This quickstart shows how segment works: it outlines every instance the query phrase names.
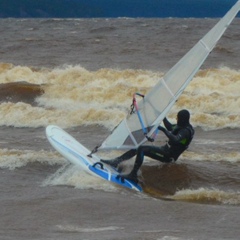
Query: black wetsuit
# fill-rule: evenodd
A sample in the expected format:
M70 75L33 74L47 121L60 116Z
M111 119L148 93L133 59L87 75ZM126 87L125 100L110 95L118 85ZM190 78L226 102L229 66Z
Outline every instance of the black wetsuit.
M139 146L137 149L133 149L128 151L122 155L113 160L101 160L105 163L109 164L114 167L118 167L118 164L133 157L137 155L132 171L128 174L121 174L121 178L126 178L137 182L137 173L143 162L145 156L155 159L162 162L167 163L177 160L180 155L187 149L193 138L194 134L194 130L192 126L189 122L190 114L187 110L183 109L184 110L179 111L177 117L177 125L172 125L165 117L163 121L165 128L159 126L158 129L165 133L168 138L168 142L163 146L159 147L148 145Z
M168 163L177 160L180 155L187 149L192 140L194 133L194 129L189 123L185 126L181 127L177 125L173 125L165 118L163 122L167 130L161 129L169 139L169 140L165 145L160 147L148 145L139 146L138 149L133 149L128 151L116 159L115 161L118 161L118 164L123 161L127 160L137 155L136 160L134 166L134 170L137 171L141 166L143 162L145 156L147 156L162 162Z

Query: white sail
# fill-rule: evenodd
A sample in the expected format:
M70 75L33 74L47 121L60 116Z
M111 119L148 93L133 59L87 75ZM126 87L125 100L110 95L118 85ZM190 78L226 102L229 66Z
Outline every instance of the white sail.
M142 123L139 120L137 113L131 114L118 125L100 147L100 149L133 149L144 143L147 139L142 129L142 125L146 126L147 131L147 136L150 137L154 132L182 93L199 69L227 28L240 10L240 1L238 1L216 25L177 63L172 67L156 85L156 86L151 89L139 103L139 114L141 115Z

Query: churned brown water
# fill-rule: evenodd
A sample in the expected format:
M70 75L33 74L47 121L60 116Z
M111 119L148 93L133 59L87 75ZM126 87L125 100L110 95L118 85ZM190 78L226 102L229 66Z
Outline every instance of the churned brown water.
M45 127L50 124L56 124L65 129L88 148L92 149L106 138L111 130L126 115L131 104L131 96L136 91L144 93L154 86L161 76L171 67L216 23L218 19L17 19L1 19L0 29L1 33L0 44L0 112L1 154L0 167L1 189L0 205L1 216L0 233L1 239L198 239L239 239L240 176L239 167L240 160L239 147L240 104L239 100L240 74L239 19L235 19L201 69L192 81L169 114L169 120L174 121L176 112L182 108L187 108L191 113L191 121L196 130L195 138L188 151L183 154L175 164L165 165L147 158L141 168L144 192L138 193L127 190L87 175L80 169L68 164L50 145L45 136ZM160 133L155 144L163 144L166 139ZM131 166L132 160L125 164L126 172Z

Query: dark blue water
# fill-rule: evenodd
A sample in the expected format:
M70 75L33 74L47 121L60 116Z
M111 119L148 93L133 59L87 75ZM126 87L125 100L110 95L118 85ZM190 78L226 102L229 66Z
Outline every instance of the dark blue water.
M106 18L127 17L136 18L140 17L149 18L159 18L171 17L184 18L188 17L201 18L209 17L216 18L222 17L226 12L237 0L180 0L87 0L53 0L49 1L47 0L35 1L23 0L19 1L11 0L0 2L0 17L37 18Z

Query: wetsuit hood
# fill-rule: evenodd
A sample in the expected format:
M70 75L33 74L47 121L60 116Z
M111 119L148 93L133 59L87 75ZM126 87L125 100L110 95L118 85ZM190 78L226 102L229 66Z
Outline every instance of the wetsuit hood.
M177 121L177 125L181 127L185 127L185 126L189 125L190 115L189 111L184 109L180 111L179 111L177 115L178 120Z

